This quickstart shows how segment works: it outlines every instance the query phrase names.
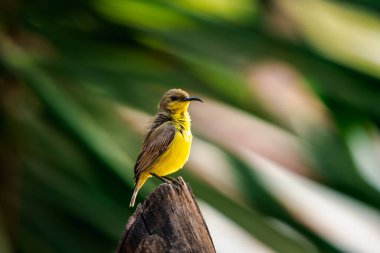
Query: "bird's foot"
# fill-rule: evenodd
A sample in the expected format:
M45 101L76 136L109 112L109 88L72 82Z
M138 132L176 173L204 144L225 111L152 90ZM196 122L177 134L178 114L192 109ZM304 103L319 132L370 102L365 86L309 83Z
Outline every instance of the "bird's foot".
M174 178L168 176L164 176L162 177L170 181L170 184L174 186L178 191L180 188L178 184L178 181Z
M153 173L150 173L151 175L155 177L161 181L165 183L171 183L171 181L165 177L160 176L155 173L151 172Z
M176 179L168 176L164 176L162 177L168 180L172 183L173 183L177 180Z
M161 181L165 183L169 183L170 184L175 188L177 189L175 190L180 190L180 186L177 183L176 179L166 176L160 176L155 173L151 172L153 173L150 173L151 175L155 177Z

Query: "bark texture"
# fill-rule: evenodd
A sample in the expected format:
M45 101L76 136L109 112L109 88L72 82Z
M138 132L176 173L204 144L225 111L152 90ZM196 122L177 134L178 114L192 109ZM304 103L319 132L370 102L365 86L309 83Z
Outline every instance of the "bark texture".
M163 252L176 253L215 253L215 249L207 227L190 188L186 184L180 176L175 182L162 184L149 195L143 204L138 205L135 212L129 219L126 225L117 249L116 253L159 253Z

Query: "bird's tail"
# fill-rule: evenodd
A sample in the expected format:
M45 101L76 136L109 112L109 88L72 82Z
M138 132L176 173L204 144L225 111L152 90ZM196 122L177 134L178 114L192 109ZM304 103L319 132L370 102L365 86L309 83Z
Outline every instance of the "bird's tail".
M135 185L133 193L131 198L130 205L128 206L132 207L134 206L137 195L139 190L148 178L145 174L141 174L138 178L135 179Z
M134 206L137 194L139 190L139 187L138 189L137 184L135 184L135 185L132 197L131 198L130 205L128 206L132 207Z

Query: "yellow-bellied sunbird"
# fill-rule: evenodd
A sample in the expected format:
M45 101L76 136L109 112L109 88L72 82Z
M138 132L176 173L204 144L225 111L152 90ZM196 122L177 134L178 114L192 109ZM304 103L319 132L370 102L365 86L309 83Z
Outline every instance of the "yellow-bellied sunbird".
M190 129L191 125L191 121L190 116L187 110L190 102L195 101L204 102L196 97L189 97L188 93L180 89L170 89L162 97L158 106L158 113L154 116L153 121L147 130L141 150L134 167L134 179L135 185L132 197L130 203L130 207L134 206L136 197L139 190L149 177L154 176L165 182L171 179L166 176L177 171L183 167L187 160L190 152L190 148L192 140L192 134Z

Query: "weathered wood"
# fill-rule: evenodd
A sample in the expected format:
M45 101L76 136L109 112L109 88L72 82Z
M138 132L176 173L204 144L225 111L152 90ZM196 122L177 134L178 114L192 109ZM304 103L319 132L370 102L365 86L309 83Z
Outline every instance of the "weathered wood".
M126 225L117 249L116 253L159 253L163 252L178 253L215 253L215 249L207 227L192 193L190 189L180 176L175 182L162 184L149 195L143 204L138 205L135 212L129 219Z

